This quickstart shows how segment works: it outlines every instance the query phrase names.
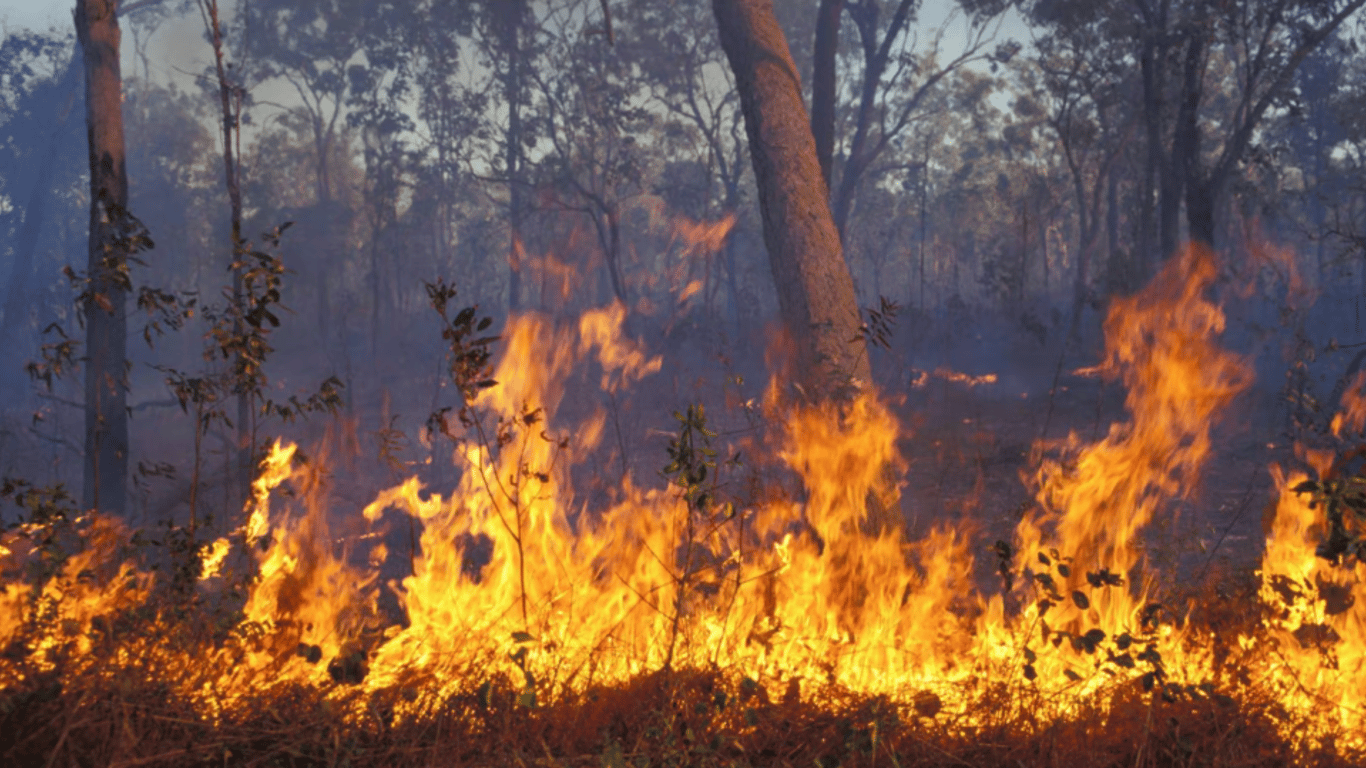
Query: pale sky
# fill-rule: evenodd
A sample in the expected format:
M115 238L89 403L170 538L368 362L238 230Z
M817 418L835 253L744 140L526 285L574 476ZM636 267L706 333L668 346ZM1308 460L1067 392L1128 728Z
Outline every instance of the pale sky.
M71 12L74 7L74 1L52 0L0 0L0 21L8 28L28 27L44 30L53 25L64 29L71 26Z

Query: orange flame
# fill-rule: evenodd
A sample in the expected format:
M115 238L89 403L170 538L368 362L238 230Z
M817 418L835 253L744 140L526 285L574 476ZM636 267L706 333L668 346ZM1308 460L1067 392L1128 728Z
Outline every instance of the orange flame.
M1145 528L1191 496L1212 451L1211 426L1252 380L1249 361L1216 345L1225 317L1209 296L1217 272L1210 253L1194 248L1172 260L1147 290L1111 305L1101 373L1126 384L1128 417L1091 445L1075 435L1048 447L1035 479L1038 509L1018 522L1014 547L998 544L1003 570L1026 579L1009 594L984 595L974 579L973 536L967 526L942 525L919 541L869 525L870 503L905 465L897 447L902 427L878 394L864 391L849 402L807 406L785 416L770 451L795 481L727 498L708 481L717 470L709 453L688 453L689 479L663 488L644 488L627 476L605 509L588 509L572 485L573 468L600 444L606 417L597 411L574 429L562 426L561 406L572 372L588 358L602 390L614 393L646 381L661 364L622 331L626 310L619 304L587 313L573 323L530 314L510 319L494 387L480 392L452 451L463 472L449 493L429 492L415 477L379 493L359 517L374 527L393 509L421 522L420 546L407 576L381 587L376 569L389 555L377 535L357 566L332 543L331 511L318 465L299 461L293 446L277 443L263 466L238 537L256 554L256 572L233 642L213 651L202 675L185 674L180 693L215 717L231 711L250 693L278 684L314 686L324 697L343 699L342 682L369 694L402 689L399 718L489 682L513 689L524 704L666 668L715 667L794 690L839 688L895 696L928 717L942 711L968 726L1000 715L973 704L994 691L1041 721L1099 708L1136 684L1159 691L1178 683L1280 693L1294 724L1316 716L1360 732L1366 687L1366 595L1357 595L1364 565L1338 569L1314 555L1324 516L1299 489L1309 475L1273 469L1280 495L1268 534L1260 597L1270 616L1263 627L1236 639L1215 637L1182 621L1156 622L1149 606L1157 585L1141 578ZM152 582L123 561L102 582L81 581L79 574L117 560L118 526L97 520L90 524L90 545L40 587L61 609L72 639L47 636L47 650L88 637L96 616L145 601ZM0 535L0 644L9 642L32 617L15 571L36 552L22 535ZM1334 431L1361 430L1366 418L1359 380ZM1212 656L1232 645L1253 674L1230 677ZM393 590L404 620L387 626L376 605L381 589ZM231 545L222 539L203 558L206 576L225 560ZM1305 453L1321 479L1332 473L1330 456ZM289 482L304 502L282 505L274 490ZM944 380L974 383L969 377L937 370ZM468 549L474 541L487 542L485 557Z

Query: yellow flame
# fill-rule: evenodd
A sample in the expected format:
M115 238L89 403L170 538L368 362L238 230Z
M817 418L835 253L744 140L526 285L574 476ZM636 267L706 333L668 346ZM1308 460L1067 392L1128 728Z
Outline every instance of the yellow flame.
M202 556L201 580L207 580L218 576L223 563L230 551L230 542L224 538L219 538L212 543Z
M983 595L974 577L974 533L967 525L942 525L916 541L897 528L870 525L870 507L886 495L887 476L906 470L897 443L907 435L877 392L782 413L769 445L747 444L781 466L779 481L718 503L710 486L646 488L627 476L601 508L589 509L573 488L574 469L600 444L606 417L598 410L577 426L562 424L561 405L575 369L589 362L601 391L614 393L648 380L661 363L622 330L627 311L618 303L568 322L530 313L509 320L494 387L481 392L452 452L462 471L455 486L436 493L412 478L382 491L361 509L370 549L349 560L335 544L329 523L343 514L328 497L319 462L296 462L294 446L277 442L261 468L242 531L258 566L234 638L182 673L181 693L215 718L243 704L248 693L279 684L306 685L365 710L339 683L359 685L364 693L403 690L400 718L488 681L546 698L663 669L718 667L770 685L800 681L892 696L967 726L998 716L976 704L994 690L1041 721L1099 709L1129 685L1211 684L1230 691L1276 691L1297 724L1315 717L1360 733L1366 686L1366 595L1357 594L1365 566L1335 567L1313 554L1324 533L1323 513L1299 487L1311 474L1273 470L1279 494L1260 571L1266 624L1231 641L1180 621L1155 622L1148 606L1157 586L1142 578L1145 528L1193 494L1213 447L1210 428L1252 379L1249 361L1217 346L1225 315L1209 296L1217 273L1211 254L1195 248L1173 259L1147 290L1113 303L1106 322L1106 357L1096 371L1127 386L1127 416L1093 444L1075 435L1039 449L1044 458L1035 477L1037 509L1019 520L1013 547L997 548L1016 584L1011 593ZM95 617L145 600L151 581L117 558L121 529L95 520L88 545L41 587L68 623L40 640L43 654L72 643L88 652ZM386 622L378 608L378 568L394 559L379 538L388 511L406 513L422 525L410 570L390 585L403 614L401 623ZM0 644L33 617L16 574L37 553L30 540L11 531L0 535ZM1348 393L1334 432L1360 431L1366 419L1360 379ZM204 556L204 574L216 573L230 547L220 538ZM1303 452L1318 479L1333 474L1331 455ZM994 382L939 368L933 376L967 386ZM1229 674L1216 649L1250 670L1246 678ZM295 490L293 502L272 495L286 482ZM94 583L80 575L112 563Z

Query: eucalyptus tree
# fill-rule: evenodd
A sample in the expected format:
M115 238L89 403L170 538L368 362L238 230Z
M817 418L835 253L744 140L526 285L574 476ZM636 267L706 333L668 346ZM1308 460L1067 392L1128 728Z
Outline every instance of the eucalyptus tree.
M74 189L80 164L78 150L80 121L71 119L78 105L83 61L70 39L54 34L19 31L0 39L0 159L0 191L7 203L0 215L0 232L5 235L0 249L9 264L0 330L0 348L7 353L0 379L8 387L18 384L22 365L19 357L32 349L30 316L35 304L34 278L43 238L62 230L56 225L64 199L60 191Z
M90 191L90 226L86 286L82 296L86 332L85 385L85 420L83 506L121 516L125 510L129 455L126 370L127 297L129 292L128 258L148 241L128 210L128 186L122 113L122 90L120 56L121 35L117 18L118 0L80 0L73 17L84 60Z
M298 101L288 104L257 102L277 107L306 126L312 143L313 201L301 217L309 254L295 265L317 292L317 326L329 346L334 337L331 290L355 212L344 204L350 190L341 190L335 175L338 156L350 157L350 148L344 145L348 113L363 106L378 88L402 96L408 84L407 67L412 63L403 33L419 22L419 9L406 0L257 0L241 6L245 57L252 61L263 81L277 79L293 90Z
M542 195L553 207L586 216L603 258L605 282L599 289L600 298L613 297L629 305L632 295L624 260L627 253L623 219L628 204L646 191L645 179L652 161L648 138L657 116L648 106L646 96L632 67L616 50L605 34L592 33L598 22L592 12L600 6L596 0L565 0L549 4L542 26L552 37L547 40L544 63L530 74L535 93L537 139L545 147L536 171L538 186L553 195Z
M815 399L841 398L871 382L871 371L852 282L829 205L800 88L800 78L770 0L712 0L723 49L737 82L758 190L765 239L784 323L796 347L797 369L804 389Z
M678 211L697 219L718 219L730 215L738 224L746 219L744 202L746 169L749 161L739 97L706 0L646 0L623 7L619 24L629 29L658 31L652 35L621 35L616 46L640 73L642 84L663 116L659 131L669 157L691 157L666 163L657 192ZM724 270L734 325L742 334L737 237L729 236L722 247L720 265ZM709 300L720 280L711 281L709 269L704 294Z
M831 192L834 221L843 238L857 194L868 175L879 176L878 161L920 115L926 99L953 73L978 62L996 65L1010 60L1020 47L1013 40L993 45L1002 3L974 1L962 2L930 36L929 44L922 48L915 29L916 16L924 9L921 0L822 0L817 9L813 58L811 124L822 174ZM857 50L847 68L859 74L846 85L838 82L836 72L842 19L847 17L855 26ZM960 21L967 27L960 49L948 50L945 44L949 26Z
M1119 240L1118 180L1123 149L1137 137L1142 114L1135 108L1142 85L1136 74L1134 54L1113 17L1091 11L1079 13L1056 4L1042 4L1034 9L1033 21L1042 28L1026 66L1037 73L1040 117L1056 139L1068 175L1076 224L1075 257L1072 298L1072 332L1076 333L1081 311L1086 303L1103 225L1108 228L1108 244L1113 267ZM1108 216L1103 220L1100 212L1107 206Z
M433 265L441 274L454 267L450 262L460 240L456 239L461 203L478 187L468 169L476 150L494 141L494 99L487 79L476 77L474 71L494 68L496 58L479 59L473 54L482 52L481 37L475 30L475 21L483 18L469 2L435 2L423 5L422 20L413 33L412 72L416 118L416 148L422 155L413 168L414 185L409 218L424 228L426 236L414 245L429 253Z

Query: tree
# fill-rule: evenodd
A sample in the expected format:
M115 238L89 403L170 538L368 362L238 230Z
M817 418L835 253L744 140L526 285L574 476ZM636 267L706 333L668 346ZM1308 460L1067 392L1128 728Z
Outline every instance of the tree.
M711 10L706 0L635 2L625 8L620 21L627 28L665 30L661 35L624 37L617 46L640 70L654 101L665 111L662 129L668 157L693 152L697 160L668 163L656 191L675 208L696 219L716 220L728 215L740 219L745 168L749 165L739 99L715 31L711 26ZM720 257L737 333L744 335L737 258L737 237L733 234L726 238ZM715 289L708 270L706 295L708 302ZM681 173L695 179L691 185L676 177ZM682 204L683 196L693 204ZM723 77L713 74L718 67Z
M84 58L86 85L86 111L90 176L90 230L87 272L88 285L83 298L86 330L85 397L84 506L119 515L125 511L129 443L126 403L126 300L129 288L127 260L139 234L127 209L128 193L121 103L120 34L117 18L118 0L79 0L73 17Z
M1269 111L1284 106L1298 68L1308 56L1333 35L1344 22L1366 4L1366 0L1264 0L1242 3L1222 3L1206 0L1173 6L1171 0L1138 0L1139 26L1145 93L1144 101L1152 161L1159 164L1162 182L1160 239L1163 255L1176 248L1178 208L1184 199L1189 238L1211 245L1216 243L1216 206L1256 139L1258 127ZM1211 61L1226 63L1233 80L1227 110L1215 120L1204 110L1217 88ZM1172 119L1169 148L1162 146L1166 79L1161 72L1161 61L1175 62L1173 93L1176 111Z
M300 218L301 230L311 229L312 257L296 261L297 268L318 291L318 332L334 340L331 286L340 266L329 262L345 250L345 233L354 212L342 203L348 191L333 176L337 152L350 153L344 142L347 108L382 81L391 81L384 86L401 92L410 58L397 52L393 44L405 21L412 18L412 4L404 0L261 0L240 6L244 19L242 58L253 61L260 79L279 78L293 88L299 99L298 107L281 107L306 125L312 141L314 201Z
M843 258L839 234L832 218L801 93L799 75L773 11L772 0L713 0L713 10L720 32L721 43L733 71L740 97L758 189L764 235L784 323L795 344L799 377L809 396L820 399L839 397L870 383L871 374L866 345L859 331L860 320L851 277Z
M19 332L28 321L31 292L29 286L40 235L48 217L47 210L50 199L55 196L56 177L62 169L63 150L73 138L67 128L80 81L82 62L69 41L28 33L7 36L0 44L0 71L8 72L6 93L0 97L0 113L5 116L4 125L12 140L3 142L12 171L4 174L4 190L14 205L24 199L22 222L13 234L13 265L9 275L0 330L0 345L11 350L21 348ZM57 68L60 54L70 50L70 55L59 79L44 80L36 76L33 59L46 58ZM21 132L42 130L47 136L44 148L22 157L18 152L32 139ZM23 183L32 178L32 185L25 190ZM47 103L34 104L42 96Z
M522 116L525 82L524 46L522 38L531 14L529 3L525 0L502 0L491 4L489 10L496 33L499 49L503 56L502 93L507 112L507 120L503 131L504 169L508 181L509 258L515 260L519 249L524 210L523 193L523 145L524 141ZM509 262L508 307L511 312L519 309L521 304L521 267L519 263Z
M586 215L604 260L606 282L599 287L600 300L608 294L629 306L631 290L624 262L628 251L623 217L631 200L643 193L648 151L645 139L657 116L646 107L633 70L605 37L587 32L582 25L596 22L584 9L593 5L580 0L570 0L562 4L551 4L545 27L561 31L547 43L546 64L528 73L538 92L541 115L537 126L550 148L538 165L544 190L554 190L553 204L563 210Z
M1066 13L1055 4L1038 10L1036 20L1049 22L1047 33L1036 38L1033 62L1041 76L1047 111L1044 121L1057 138L1070 180L1077 225L1076 260L1072 301L1071 333L1077 333L1101 231L1101 206L1107 203L1111 250L1115 250L1118 223L1116 173L1119 157L1137 126L1139 113L1126 107L1141 87L1131 76L1133 57L1109 17L1092 13Z
M813 66L812 123L822 175L830 189L834 221L843 238L859 187L877 160L915 119L923 102L949 75L972 63L987 60L997 63L1010 60L1019 46L1009 42L989 51L997 8L980 3L967 3L973 12L962 51L945 61L940 58L942 44L951 19L938 29L929 50L917 56L914 37L909 28L920 5L920 0L898 0L889 18L884 18L880 0L822 0L817 12ZM839 167L834 163L838 90L835 74L841 11L847 12L858 33L861 75L857 82L852 130Z

